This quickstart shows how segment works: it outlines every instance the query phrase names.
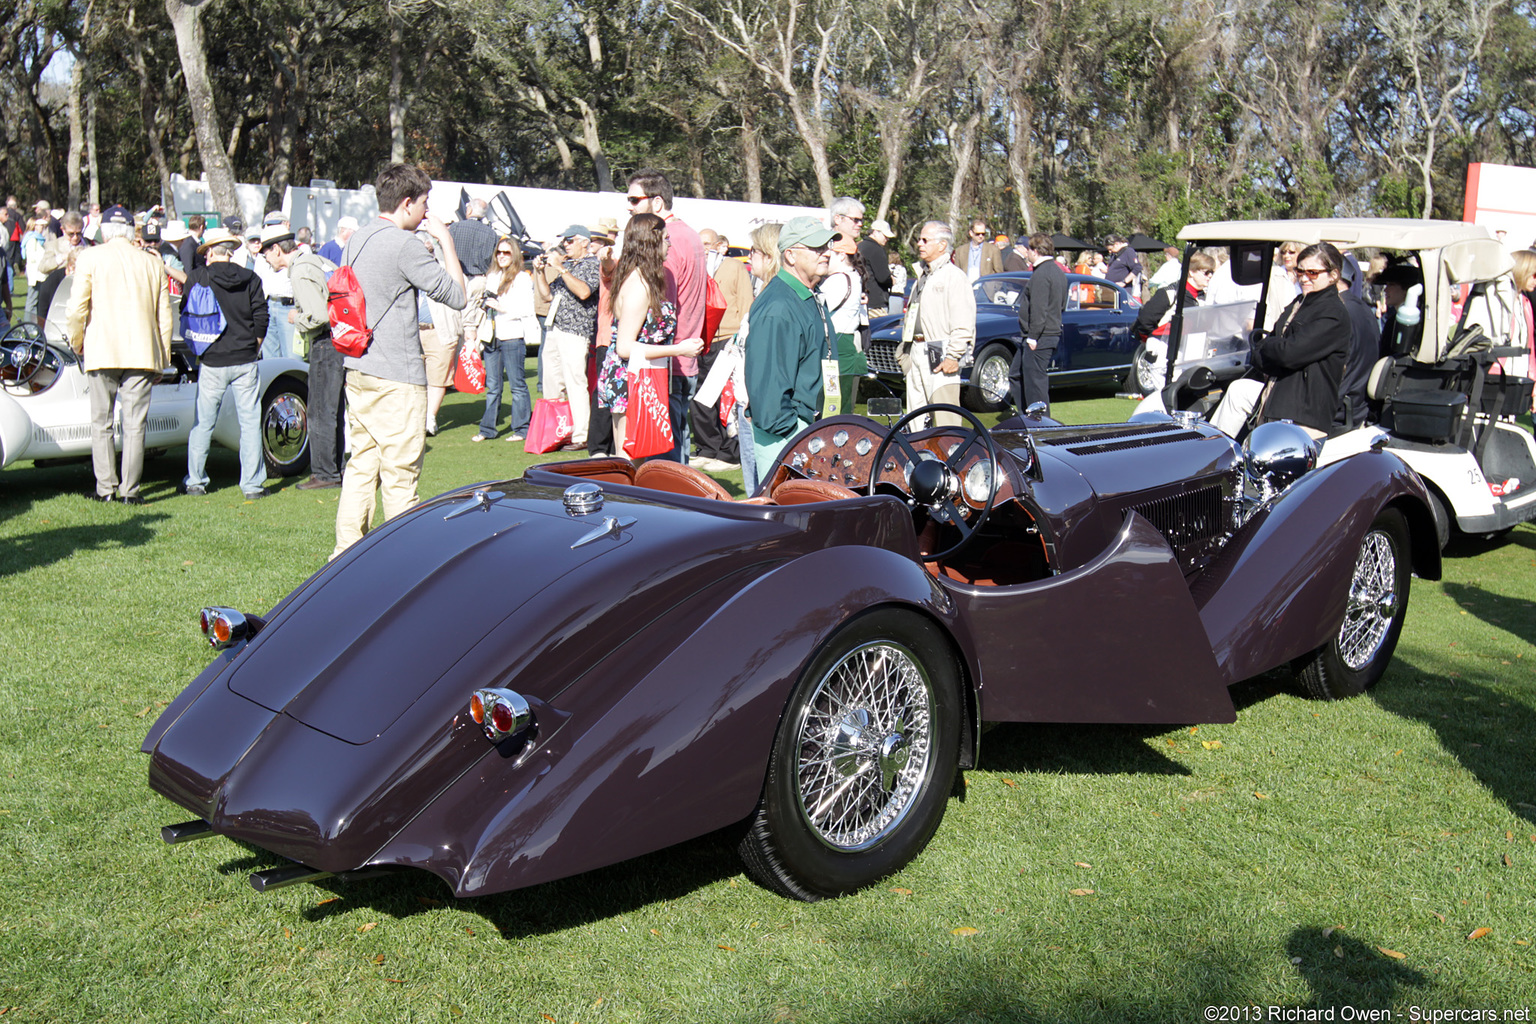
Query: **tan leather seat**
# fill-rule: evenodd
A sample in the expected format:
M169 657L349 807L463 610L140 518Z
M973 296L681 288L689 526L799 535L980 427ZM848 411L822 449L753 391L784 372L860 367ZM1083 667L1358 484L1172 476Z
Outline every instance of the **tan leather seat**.
M780 484L772 493L774 503L780 505L794 505L830 501L845 500L860 497L857 493L845 486L833 482L807 479L790 479Z
M696 497L726 501L732 501L732 496L724 487L712 478L692 467L673 462L657 460L644 463L636 470L634 480L636 486L664 492Z

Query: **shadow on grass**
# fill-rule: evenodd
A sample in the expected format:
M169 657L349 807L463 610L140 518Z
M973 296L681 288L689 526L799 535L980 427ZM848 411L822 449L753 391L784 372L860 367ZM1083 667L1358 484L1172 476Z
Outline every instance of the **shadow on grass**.
M38 530L16 537L0 548L0 576L17 574L61 561L77 553L107 547L127 547L147 544L154 538L156 525L170 517L120 505L109 511L123 517L121 522L108 524L90 523ZM86 498L80 497L80 503L85 506Z
M983 736L979 768L989 771L1060 773L1095 775L1143 774L1168 775L1188 775L1187 767L1170 760L1146 744L1145 739L1167 730L1168 726L1134 725L1076 725L1025 723L998 724Z
M508 892L457 900L444 882L427 872L406 869L352 881L325 878L313 884L316 889L342 898L305 909L305 919L316 921L363 906L398 919L450 906L484 916L508 940L555 933L632 912L656 903L682 898L742 871L734 848L741 829L737 825L644 856L562 879ZM247 873L288 863L251 846L252 855L227 862L218 869L226 873Z
M1469 770L1490 793L1516 815L1536 825L1536 788L1531 781L1536 772L1536 756L1532 752L1529 739L1536 734L1536 710L1505 694L1458 677L1422 669L1400 660L1399 664L1411 671L1414 681L1373 689L1372 696L1381 708L1403 717L1419 720L1435 731L1443 748Z
M1536 645L1536 602L1490 592L1477 587L1459 583L1447 582L1441 585L1445 593L1462 609L1485 622L1508 632L1529 644Z
M1287 941L1287 951L1314 994L1304 1008L1321 1009L1345 1006L1362 1007L1389 1007L1404 999L1407 989L1424 989L1431 981L1423 972L1409 967L1388 955L1379 947L1337 931L1325 936L1325 926L1296 928Z

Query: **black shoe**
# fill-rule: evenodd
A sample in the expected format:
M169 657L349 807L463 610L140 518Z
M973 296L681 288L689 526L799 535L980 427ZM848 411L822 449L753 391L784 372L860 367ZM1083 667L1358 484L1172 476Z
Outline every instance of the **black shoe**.
M242 492L245 500L257 500L269 496L271 492L265 488L260 489L262 490L251 492Z
M88 493L84 496L89 500L100 503L110 503L114 500L112 496L103 496L93 491Z
M139 495L134 495L130 496L126 496L122 498L122 503L126 505L137 506L141 506L145 504L145 499Z
M205 496L207 492L205 487L201 485L185 485L182 489L183 494L189 496Z

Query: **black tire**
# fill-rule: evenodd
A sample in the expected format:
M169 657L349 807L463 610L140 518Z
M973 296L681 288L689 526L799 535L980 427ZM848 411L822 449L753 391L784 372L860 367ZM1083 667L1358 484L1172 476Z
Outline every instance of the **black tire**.
M1003 343L994 342L985 346L979 353L971 369L968 386L962 389L962 405L971 411L981 413L999 413L1011 408L1009 385L1013 352Z
M1165 383L1165 368L1158 364L1150 363L1146 360L1147 349L1145 343L1138 345L1134 353L1130 367L1123 383L1126 392L1145 396L1161 389Z
M307 383L285 375L274 381L263 398L260 423L263 454L268 476L273 478L298 476L307 472L310 465L310 453L307 416Z
M1296 673L1310 697L1322 700L1342 699L1362 695L1379 680L1391 658L1402 629L1408 603L1411 563L1408 525L1401 512L1391 507L1379 513L1366 533L1353 572L1344 618L1332 640L1306 658Z
M848 894L900 870L923 850L941 822L957 768L961 713L960 677L954 654L940 630L923 617L905 610L879 609L852 620L823 644L790 696L775 739L762 798L738 847L748 875L766 888L806 902Z

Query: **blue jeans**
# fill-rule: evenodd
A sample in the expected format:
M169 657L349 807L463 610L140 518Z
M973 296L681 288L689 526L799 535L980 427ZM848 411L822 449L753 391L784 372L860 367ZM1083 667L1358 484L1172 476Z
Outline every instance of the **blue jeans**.
M738 429L737 438L739 446L739 455L746 497L754 496L759 484L752 423L746 406L739 404L734 408Z
M294 325L289 322L289 315L295 308L291 302L286 304L270 298L267 301L269 315L268 328L261 347L261 358L294 358L295 354L293 341Z
M698 376L690 377L678 372L674 366L672 373L669 400L669 415L674 435L674 447L671 452L658 457L665 460L680 462L683 466L689 464L692 451L692 444L689 412L699 381Z
M486 376L486 400L484 413L480 422L479 434L489 439L497 436L496 424L499 417L504 376L511 391L509 425L511 432L526 437L531 417L531 400L525 377L526 351L525 339L520 338L489 342L482 353Z
M259 374L257 364L253 362L226 367L201 366L199 373L195 422L188 441L188 472L185 485L205 487L208 483L205 467L213 430L226 390L233 394L240 436L241 491L250 495L262 490L266 477L260 426Z

